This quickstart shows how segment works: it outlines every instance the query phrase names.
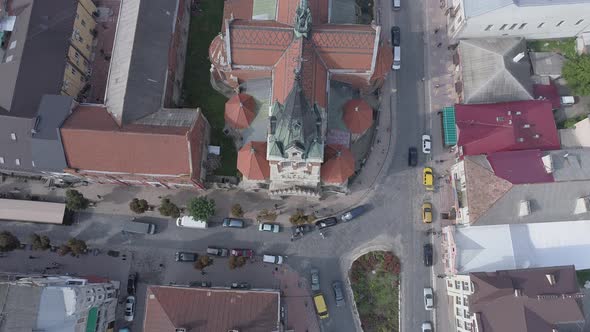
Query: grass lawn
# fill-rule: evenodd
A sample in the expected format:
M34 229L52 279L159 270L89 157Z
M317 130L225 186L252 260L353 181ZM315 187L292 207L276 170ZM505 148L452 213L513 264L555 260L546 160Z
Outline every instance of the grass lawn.
M527 47L534 51L539 52L547 52L551 51L558 52L565 56L567 58L575 58L577 55L575 49L575 38L565 38L567 39L549 40L541 40L527 41Z
M210 74L209 70L211 65L208 59L208 49L211 42L220 31L222 19L224 1L216 0L200 0L200 6L202 12L191 18L184 82L185 107L200 107L211 126L211 144L221 146L221 167L215 171L216 175L236 176L237 171L236 167L237 153L231 139L223 134L224 120L224 106L226 98L213 89L210 84Z
M350 278L357 308L358 310L363 330L367 332L395 332L399 331L398 303L399 291L399 261L396 256L388 252L379 251L366 254L355 261L352 266L350 272Z
M576 273L578 281L580 287L583 287L585 282L588 281L590 281L590 269L585 269L587 270L580 270L576 271Z

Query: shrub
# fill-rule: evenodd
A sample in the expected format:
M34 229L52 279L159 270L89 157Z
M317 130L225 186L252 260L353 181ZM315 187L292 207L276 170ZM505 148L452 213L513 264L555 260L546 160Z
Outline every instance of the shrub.
M276 221L277 217L277 213L275 212L270 211L267 209L262 209L257 216L257 219L261 220L265 220L273 222Z
M130 210L134 212L134 213L141 214L148 210L149 206L148 202L144 199L141 199L135 198L130 202L129 206Z
M206 220L210 217L215 214L215 201L212 199L208 199L205 197L196 197L190 200L187 207L190 216L197 220Z
M203 255L198 257L198 259L194 264L195 269L201 270L210 265L213 263L213 259L212 259L208 256Z
M244 257L239 257L231 256L229 259L229 268L233 270L234 269L239 268L245 265L246 263L246 258Z
M294 225L301 225L307 223L313 223L316 219L315 215L311 214L309 215L305 215L303 211L304 210L298 209L294 214L290 216L289 221Z
M79 191L71 189L66 190L66 204L67 208L73 211L79 211L88 208L90 201L82 195Z
M11 233L7 231L3 231L1 232L0 233L0 250L1 252L5 252L12 251L20 247L21 244L18 238Z
M178 218L180 215L180 209L173 203L167 198L163 198L160 206L158 209L160 213L162 216L166 216L174 218Z
M41 236L35 233L32 233L30 239L33 250L46 250L50 248L50 239L46 236Z
M64 256L71 252L71 248L66 244L62 244L57 251L60 256Z
M388 252L384 254L383 269L395 275L399 275L401 271L401 265L398 257L394 255Z
M590 55L583 55L570 59L568 59L565 63L562 69L562 74L568 85L573 91L577 95L585 96L590 94Z
M244 213L244 212L240 204L234 204L231 208L231 214L235 217L243 217Z
M72 255L76 256L87 253L86 252L87 248L85 241L74 238L70 238L72 239L69 239L67 245L70 249Z

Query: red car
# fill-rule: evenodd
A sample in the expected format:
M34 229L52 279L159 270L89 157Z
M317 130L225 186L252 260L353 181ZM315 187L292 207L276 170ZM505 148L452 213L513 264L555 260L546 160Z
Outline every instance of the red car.
M231 252L231 256L242 257L247 257L252 258L254 255L254 251L250 249L232 249Z

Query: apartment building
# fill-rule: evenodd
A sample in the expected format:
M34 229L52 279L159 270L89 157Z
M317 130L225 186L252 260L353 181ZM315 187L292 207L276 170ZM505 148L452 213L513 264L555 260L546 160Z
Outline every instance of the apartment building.
M546 39L572 37L590 30L590 0L555 0L551 1L543 0L449 0L443 8L447 16L447 24L449 37L454 40L473 38L483 38L513 36L523 37L527 39Z

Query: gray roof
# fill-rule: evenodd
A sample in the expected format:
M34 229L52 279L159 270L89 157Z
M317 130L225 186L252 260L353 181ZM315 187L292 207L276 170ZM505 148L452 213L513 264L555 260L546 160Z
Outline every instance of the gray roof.
M533 84L531 78L531 69L528 57L526 55L526 41L522 38L490 38L488 39L474 39L462 40L459 45L459 52L461 61L463 81L464 103L491 103L533 99ZM523 52L525 56L517 62L513 61L514 57Z
M69 45L76 13L77 2L69 0L36 1L30 0L13 0L12 7L17 18L9 43L16 40L16 47L6 52L5 59L12 55L12 61L0 64L0 114L6 115L8 111L12 116L31 117L36 113L42 94L60 94L66 62L66 56Z
M553 175L554 179L559 182L564 181L590 180L590 148L581 148L579 149L546 151L545 154L551 156Z
M131 123L159 110L163 102L168 64L168 57L176 16L176 1L145 1L132 0L123 2L112 59L108 84L106 104L110 113L114 114L116 119L124 124Z
M564 56L554 52L530 52L529 54L534 74L544 76L561 76L563 64L564 64L565 60Z
M15 171L36 172L32 166L31 149L31 130L34 124L34 119L0 115L0 157L4 158L4 163L0 163L0 169ZM11 133L16 134L16 140L12 140ZM20 165L15 164L18 158Z
M0 332L30 332L36 329L36 320L39 307L42 289L38 287L26 287L13 285L2 283L0 287Z
M590 0L464 0L464 7L465 15L467 18L481 15L506 6L513 4L520 7L529 6L546 6L570 4L581 3L590 3Z
M289 148L295 147L303 152L303 159L312 158L323 158L323 144L321 140L321 130L322 120L316 105L310 106L306 98L298 78L295 83L291 91L287 97L284 106L277 102L273 106L271 121L271 128L269 137L269 155L282 157L286 157L285 153Z
M76 328L76 324L79 317L76 315L68 315L66 312L66 304L64 299L65 295L64 292L69 291L73 294L73 290L59 287L43 287L36 324L36 329L46 332L71 332L80 331Z

